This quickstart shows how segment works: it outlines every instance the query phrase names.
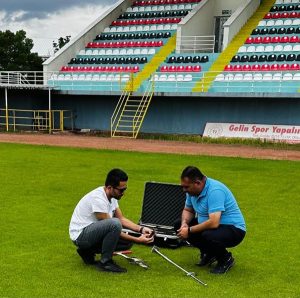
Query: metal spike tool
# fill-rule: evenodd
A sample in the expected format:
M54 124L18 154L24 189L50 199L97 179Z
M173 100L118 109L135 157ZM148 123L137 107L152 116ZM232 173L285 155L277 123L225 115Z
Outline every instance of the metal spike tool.
M194 272L189 272L183 268L178 265L163 254L160 252L158 247L154 246L153 245L152 251L158 254L170 263L172 264L181 270L186 273L186 275L192 278L204 286L206 286L208 285L196 277Z
M144 261L138 258L134 257L130 257L125 254L122 252L115 252L114 255L117 255L122 257L128 260L129 262L129 263L137 265L145 269L148 269L149 267Z

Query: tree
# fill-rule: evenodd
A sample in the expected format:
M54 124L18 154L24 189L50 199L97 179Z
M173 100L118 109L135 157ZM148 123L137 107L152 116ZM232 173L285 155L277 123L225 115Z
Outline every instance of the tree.
M53 43L54 53L55 53L60 49L66 44L70 41L71 37L72 36L67 36L65 37L60 37L58 40L58 42L53 41Z
M39 57L37 53L32 53L31 51L33 47L33 41L26 37L26 33L23 29L14 33L8 30L4 31L0 31L0 71L41 71L43 62L41 57Z

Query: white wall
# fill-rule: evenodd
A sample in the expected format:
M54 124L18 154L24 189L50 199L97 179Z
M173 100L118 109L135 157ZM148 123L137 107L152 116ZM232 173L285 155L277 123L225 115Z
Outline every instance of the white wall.
M95 39L97 34L99 34L115 20L116 20L119 15L126 11L126 9L132 5L133 0L119 0L113 7L108 10L97 19L94 22L81 32L61 49L52 57L47 60L43 63L45 72L58 71L62 66L67 64L70 60L72 58L76 56L80 50L84 49L88 43Z

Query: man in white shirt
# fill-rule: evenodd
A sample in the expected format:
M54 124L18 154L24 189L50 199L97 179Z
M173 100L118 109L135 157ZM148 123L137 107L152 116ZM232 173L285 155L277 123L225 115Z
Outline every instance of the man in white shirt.
M70 238L78 248L77 251L86 264L95 264L100 270L104 271L120 273L128 271L126 269L119 266L112 260L113 251L128 249L132 246L132 242L148 244L153 242L153 231L148 228L139 226L128 219L124 217L119 207L118 202L122 197L127 187L128 175L120 169L113 169L108 174L105 182L105 186L99 187L87 194L80 200L75 209L72 216L69 228ZM141 234L139 237L133 237L122 232L122 227L128 228ZM95 261L95 253L101 253L101 259L99 263Z

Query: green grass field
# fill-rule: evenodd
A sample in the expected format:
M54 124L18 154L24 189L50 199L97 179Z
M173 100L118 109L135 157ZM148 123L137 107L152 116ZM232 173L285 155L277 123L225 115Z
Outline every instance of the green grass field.
M300 162L174 155L170 154L153 154L46 147L8 144L0 144L0 179L1 183L0 200L1 243L0 248L0 297L257 297L300 297L299 285L300 281L299 222ZM208 283L208 287L201 286L155 254L151 253L151 247L134 245L133 250L135 255L144 259L151 267L148 271L127 263L126 260L116 257L118 263L128 269L128 273L121 275L100 272L83 264L68 236L68 226L73 209L82 196L94 188L103 184L106 173L113 167L119 167L125 170L129 176L128 191L120 203L123 213L134 221L138 221L141 210L144 182L149 181L179 183L179 177L183 168L189 164L198 166L206 175L220 180L229 186L236 196L245 217L248 231L244 242L232 251L236 259L236 264L228 274L223 276L216 276L209 273L207 268L202 269L195 266L199 256L197 249L185 247L175 250L162 249L160 250L187 270L196 272L198 277Z

